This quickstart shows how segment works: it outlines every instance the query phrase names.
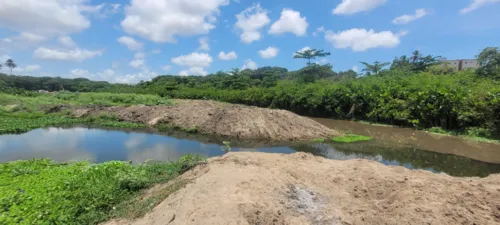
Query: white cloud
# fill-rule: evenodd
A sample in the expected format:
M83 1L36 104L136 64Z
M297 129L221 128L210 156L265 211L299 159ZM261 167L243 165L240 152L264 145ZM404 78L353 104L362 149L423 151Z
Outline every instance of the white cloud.
M0 3L0 28L6 28L13 31L30 33L46 37L76 33L90 27L90 22L82 13L85 6L86 0L45 0L41 1L27 0L2 0Z
M4 55L0 57L0 64L2 64L8 60L9 59L10 59L12 58L8 55Z
M400 16L396 18L391 22L394 24L406 24L415 20L417 20L424 17L424 16L428 15L429 12L425 9L421 8L422 9L417 9L415 12L415 14L407 14Z
M259 53L260 57L264 59L268 59L273 58L277 56L279 52L279 49L275 47L267 47L269 48L259 51Z
M186 55L182 55L171 59L172 63L176 64L176 65L189 67L189 69L180 71L179 75L183 76L192 75L201 75L203 76L208 74L209 73L203 69L206 68L210 66L213 61L212 57L209 55L205 53L195 53L197 52Z
M43 36L27 32L22 32L17 36L11 38L15 41L18 41L22 43L35 44L39 43L46 40L47 38Z
M254 70L258 68L258 67L257 63L256 63L250 59L248 59L248 61L247 59L241 69L243 70L248 69Z
M233 51L226 53L223 51L222 50L219 54L219 59L224 60L233 60L237 59L238 56L237 56L236 52Z
M88 78L89 76L89 72L88 70L76 69L75 69L70 71L72 76L72 77L77 78Z
M199 46L198 50L207 51L209 51L210 50L209 39L208 37L201 37L200 39L199 37L199 42L200 46Z
M500 0L472 0L472 2L468 7L461 9L460 13L463 14L465 14L480 8L482 7L496 3L500 3Z
M142 80L143 81L149 81L154 78L158 76L159 75L155 72L152 72L147 70L143 70L142 72L131 74L127 74L123 76L114 76L113 81L110 82L119 83L133 84L138 83Z
M196 67L205 68L210 66L213 61L212 57L209 55L205 53L192 53L188 55L183 55L176 57L171 60L174 64L181 66Z
M159 75L155 72L147 71L146 69L140 72L132 74L120 75L116 74L115 70L109 69L105 70L101 72L92 73L87 70L79 69L75 69L70 71L71 77L76 78L80 77L85 78L92 80L106 81L113 83L121 83L132 84L137 83L142 80L147 81Z
M289 32L294 34L297 36L304 36L306 33L309 25L307 22L306 17L301 17L300 12L289 9L283 9L281 13L280 19L273 24L270 29L268 33L274 35L281 34Z
M37 71L41 69L42 67L39 65L29 65L25 67L17 67L13 69L13 72L20 73L28 73Z
M33 57L39 59L45 60L68 61L74 61L81 62L85 60L93 58L97 56L102 56L103 52L98 50L94 51L90 50L77 48L72 50L64 50L52 49L41 47L34 51Z
M143 67L145 63L144 60L145 59L134 59L128 64L132 67L137 69L138 68Z
M86 6L82 7L82 11L84 11L92 14L99 19L105 19L111 17L119 12L121 7L121 4L115 4L101 3L101 4L93 6Z
M317 28L315 32L312 33L312 34L315 38L318 34L323 33L325 32L325 28L322 26L318 28Z
M291 55L295 56L297 52L300 52L301 53L307 50L311 50L312 48L308 46L306 46L304 47L296 52L295 52Z
M354 66L353 65L352 70L357 73L359 70L360 69L356 66Z
M112 68L114 69L118 69L120 67L120 63L115 61L116 62L112 62Z
M132 67L137 69L140 68L144 68L145 64L145 54L142 52L138 52L134 55L134 59L128 64Z
M388 0L342 0L342 4L341 2L334 10L333 8L333 14L340 15L349 15L365 11L369 11L381 5L385 4Z
M75 44L70 36L60 36L58 39L58 41L62 46L67 47L69 48L76 47L76 44Z
M144 59L145 58L145 54L142 52L138 52L134 54L134 58L137 59Z
M398 46L400 43L400 37L404 36L408 33L404 31L396 34L395 34L390 31L375 32L373 29L370 30L354 28L354 29L347 30L336 33L332 31L327 31L325 34L325 39L332 44L336 48L351 48L355 52L362 52L372 48L392 48Z
M235 26L242 31L240 38L242 42L248 44L261 39L262 36L260 32L262 28L270 23L270 19L267 15L268 12L260 6L260 3L246 9L237 15L236 14L237 20Z
M201 76L205 76L209 73L203 69L205 68L197 67L192 67L187 70L183 70L179 72L179 75L182 76L196 75Z
M127 36L123 36L117 39L117 41L121 44L127 46L128 49L132 51L138 51L142 50L143 46L143 43L139 42L132 38Z
M161 52L161 50L159 49L153 49L151 52L154 54L160 54Z
M226 0L206 0L202 1L184 0L131 0L130 5L125 6L125 18L120 24L127 33L134 34L155 42L176 42L176 36L191 36L195 35L206 34L215 27L214 23L216 19L215 17L219 12L219 7L226 5L230 2Z
M164 67L163 65L161 69L166 72L170 70L171 68L171 66L169 65L164 65Z

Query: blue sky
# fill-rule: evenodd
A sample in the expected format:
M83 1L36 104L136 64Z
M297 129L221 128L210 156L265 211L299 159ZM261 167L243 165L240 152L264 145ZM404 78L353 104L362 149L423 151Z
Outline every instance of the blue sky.
M111 0L107 1L99 0L1 0L0 5L0 62L12 57L20 67L13 72L20 75L73 77L86 77L90 79L126 83L134 83L164 74L181 75L205 75L219 70L227 71L233 68L252 68L264 66L279 66L294 70L303 67L306 62L292 58L294 52L308 47L327 50L333 54L319 63L331 63L336 71L354 68L362 69L358 61L391 61L396 56L408 54L417 49L426 54L438 55L452 59L473 58L483 47L499 45L500 21L500 0L323 0L310 1L296 0L253 1L247 0ZM9 72L4 66L2 72Z

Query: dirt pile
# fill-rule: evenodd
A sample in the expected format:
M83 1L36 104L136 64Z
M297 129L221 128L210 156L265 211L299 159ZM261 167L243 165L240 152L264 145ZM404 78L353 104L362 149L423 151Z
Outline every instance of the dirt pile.
M326 138L343 135L308 118L302 117L288 111L282 110L276 110L208 101L192 100L178 100L175 105L169 106L142 106L120 107L91 107L76 109L72 115L78 117L108 113L116 115L119 119L124 121L145 123L151 126L159 124L164 124L185 129L196 129L202 133L212 134L237 138L240 139L258 139L288 141L289 140L309 140L322 137Z
M423 171L414 171L398 166L386 166L376 162L365 160L335 161L313 156L305 153L297 153L289 155L258 153L229 153L224 156L210 159L208 164L199 166L185 174L180 178L192 180L186 187L171 195L143 218L132 221L111 221L107 225L180 224L346 224L500 224L500 175L493 175L486 178L459 178Z

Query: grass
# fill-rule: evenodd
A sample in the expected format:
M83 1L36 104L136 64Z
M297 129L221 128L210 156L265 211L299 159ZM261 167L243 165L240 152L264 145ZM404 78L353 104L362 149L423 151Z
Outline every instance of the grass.
M37 128L52 126L79 124L89 124L109 127L128 128L142 128L147 126L144 124L119 121L115 115L101 115L96 117L74 118L70 116L71 111L65 111L54 113L45 113L46 109L58 105L87 105L91 104L108 106L140 104L147 105L168 105L173 103L169 100L158 96L150 95L122 94L100 93L80 93L60 92L56 94L41 94L33 93L32 96L18 96L6 94L0 94L0 134L24 133ZM193 128L188 131L194 132L197 130Z
M491 136L491 132L487 129L479 128L469 128L463 131L455 131L445 130L439 127L435 127L424 130L424 131L430 133L439 135L452 136L457 136L465 139L482 142L493 143L500 143L500 141L497 137L497 139L488 138L487 136Z
M32 94L32 96L18 96L0 93L0 105L6 106L10 105L21 106L30 109L34 109L41 105L59 105L63 104L76 105L99 105L108 106L131 105L143 104L144 105L172 105L172 100L155 95L126 94L104 93L82 93L60 92L55 94Z
M372 140L372 138L367 136L358 135L352 134L346 134L343 136L335 137L331 138L332 141L340 143L350 143L363 141L367 141Z
M88 162L59 163L46 159L37 159L26 161L17 161L0 164L0 224L96 224L121 215L142 215L149 209L170 194L184 186L180 184L164 190L148 199L141 201L137 198L144 190L155 184L169 181L193 167L202 160L199 156L186 155L176 162L162 162L146 163L138 165L132 165L128 163L115 161L101 164L92 164ZM143 207L133 204L126 203L142 203Z
M311 142L321 143L325 142L325 138L316 138L311 140L313 141Z

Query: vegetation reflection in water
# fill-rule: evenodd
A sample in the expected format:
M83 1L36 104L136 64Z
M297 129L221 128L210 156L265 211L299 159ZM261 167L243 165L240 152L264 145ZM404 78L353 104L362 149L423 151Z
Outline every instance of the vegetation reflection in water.
M49 128L36 130L20 135L6 135L0 136L0 162L24 159L39 158L50 158L58 161L79 160L87 159L99 163L113 160L130 161L140 163L151 159L165 161L174 161L187 154L197 154L207 158L224 154L224 141L230 141L232 151L251 151L281 153L292 153L298 151L302 151L329 158L343 160L361 158L373 160L389 165L400 165L412 169L423 169L435 172L443 172L453 176L486 176L492 173L500 173L500 164L494 164L477 161L464 157L421 150L384 141L368 141L348 144L338 143L286 143L280 144L272 143L245 143L208 136L174 132L159 134L146 130L133 130L123 131L77 127L73 128Z

